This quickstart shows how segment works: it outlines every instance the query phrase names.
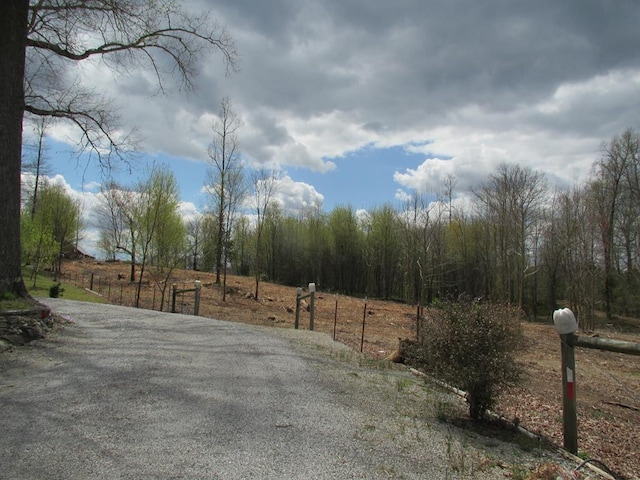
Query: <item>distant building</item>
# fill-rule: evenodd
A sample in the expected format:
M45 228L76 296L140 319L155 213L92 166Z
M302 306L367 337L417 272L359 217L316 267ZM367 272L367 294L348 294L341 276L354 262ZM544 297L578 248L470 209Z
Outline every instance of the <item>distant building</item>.
M96 258L84 252L76 246L73 245L66 248L63 253L63 258L70 259L89 259L94 260Z

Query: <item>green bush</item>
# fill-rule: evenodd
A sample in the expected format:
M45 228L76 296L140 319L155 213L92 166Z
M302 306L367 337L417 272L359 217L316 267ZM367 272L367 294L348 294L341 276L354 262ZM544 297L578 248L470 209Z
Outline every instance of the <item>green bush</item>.
M62 292L64 292L64 288L62 288L60 283L56 283L49 288L49 297L53 298L57 298L60 296L62 296Z
M443 303L436 309L432 311L431 319L424 325L423 340L423 348L420 356L432 375L466 392L470 416L473 420L482 418L485 412L493 406L500 388L517 380L521 371L515 360L515 353L522 343L522 335L520 325L521 312L515 308L475 302L464 303Z

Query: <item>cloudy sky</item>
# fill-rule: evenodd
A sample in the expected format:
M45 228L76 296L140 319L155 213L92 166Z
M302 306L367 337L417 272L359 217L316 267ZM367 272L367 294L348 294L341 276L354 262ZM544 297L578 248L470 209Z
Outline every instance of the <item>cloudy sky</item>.
M212 123L223 97L229 97L243 124L238 136L246 165L279 165L286 177L279 194L292 206L319 205L326 210L348 204L359 210L396 202L412 191L437 192L447 175L456 176L456 195L463 195L479 185L501 163L515 163L545 172L551 184L567 187L586 178L603 142L629 128L640 128L640 4L636 1L593 0L517 2L509 0L428 1L422 0L190 0L189 8L209 10L234 38L240 55L238 72L226 75L221 55L215 54L202 63L195 92L158 96L146 73L131 71L127 77L114 79L100 71L87 71L82 80L97 85L120 106L123 121L139 130L143 159L168 163L177 174L184 200L193 208L203 207L202 187ZM92 169L78 168L76 161L56 158L52 168L73 190L82 190L82 184L97 180ZM67 131L61 128L52 132L53 151L62 158Z

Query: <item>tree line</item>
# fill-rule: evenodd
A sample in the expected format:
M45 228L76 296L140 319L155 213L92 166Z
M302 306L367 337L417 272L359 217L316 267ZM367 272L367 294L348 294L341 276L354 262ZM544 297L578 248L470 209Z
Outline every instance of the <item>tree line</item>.
M457 202L456 178L446 178L439 192L415 192L401 207L385 204L366 212L359 212L350 206L338 206L328 213L312 209L291 215L272 202L266 215L260 236L246 218L234 226L230 262L239 274L258 274L268 280L293 285L304 285L312 280L323 289L342 293L425 304L463 296L521 307L531 317L547 315L563 304L572 308L588 328L598 312L603 312L610 323L617 316L640 316L639 274L640 222L639 134L629 129L604 144L587 180L566 190L551 188L544 173L514 164L503 164L475 189L468 202ZM253 252L264 252L259 260Z
M260 280L298 286L313 282L325 291L424 304L465 297L518 306L532 317L547 315L560 306L568 304L588 327L599 311L611 322L616 315L640 316L639 274L640 250L640 219L639 134L631 129L605 143L587 181L566 190L551 189L544 173L514 164L502 164L481 183L467 202L457 202L456 177L448 177L438 192L416 192L400 206L386 203L365 213L345 204L327 212L315 208L288 213L276 200L279 172L270 169L248 170L239 157L236 131L238 123L228 98L221 103L220 120L213 125L206 186L208 201L204 212L184 222L179 213L180 196L175 178L168 167L153 167L146 180L129 187L111 183L104 186L99 210L100 248L109 260L126 256L131 262L130 281L141 283L145 273L163 289L172 270L179 267L216 272L216 281L224 286L228 270L256 277L254 297L258 300ZM70 241L76 233L72 227L61 229L53 221L47 231L56 232L55 239Z

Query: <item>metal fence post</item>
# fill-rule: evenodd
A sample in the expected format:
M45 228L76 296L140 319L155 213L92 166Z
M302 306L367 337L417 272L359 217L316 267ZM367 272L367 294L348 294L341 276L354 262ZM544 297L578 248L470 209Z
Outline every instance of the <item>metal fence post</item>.
M361 339L360 348L360 352L363 352L364 341L365 333L365 327L366 319L367 307L366 298L365 300L363 312L362 326Z
M310 301L310 321L309 330L313 331L314 329L314 318L315 298L315 294L316 288L315 283L309 283Z
M197 316L199 315L200 298L201 290L201 281L197 280L195 282L195 290L194 311L194 315Z
M299 328L299 317L300 303L302 292L302 290L299 286L296 291L296 304L295 317L294 328L297 329Z

